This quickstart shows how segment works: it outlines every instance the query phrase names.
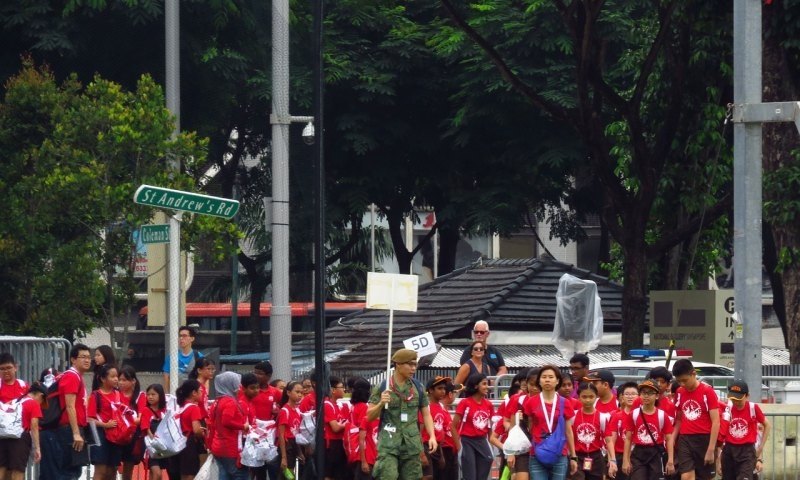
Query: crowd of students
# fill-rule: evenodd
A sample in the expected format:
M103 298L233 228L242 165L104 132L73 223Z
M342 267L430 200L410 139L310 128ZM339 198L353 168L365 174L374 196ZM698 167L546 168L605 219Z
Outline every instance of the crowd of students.
M420 396L412 421L400 411L397 424L420 431L422 478L426 480L486 480L496 454L503 451L509 432L517 426L531 443L526 451L500 456L512 479L653 480L676 474L682 480L709 479L718 474L724 479L749 479L763 468L762 450L770 427L759 406L749 403L747 385L737 380L729 387L728 402L719 400L713 388L699 381L690 360L680 359L670 371L663 367L652 370L645 381L615 386L614 375L607 371L579 372L577 378L564 374L559 366L547 365L519 373L498 408L490 401L488 377L478 371L468 375L462 387L447 377L432 378L424 387L409 382L405 405L416 406L416 389ZM155 479L167 470L170 479L193 480L209 452L215 456L221 479L291 480L296 465L305 465L311 451L296 441L304 413L317 409L313 380L273 382L270 362L257 363L250 374L217 373L213 361L199 356L191 359L188 377L176 389L174 408L187 446L172 458L147 458L144 437L153 437L168 411L168 398L160 382L142 387L132 366L117 366L111 348L99 347L93 353L86 345L76 344L70 351L70 368L62 374L49 369L30 385L18 378L16 361L9 353L0 353L0 402L7 405L19 401L24 432L20 438L0 438L0 479L22 480L29 460L39 463L41 480L77 479L87 461L94 465L94 480L112 480L121 471L124 479L130 480L135 466L142 464ZM398 393L395 385L373 386L364 378L343 379L331 376L323 404L326 479L404 478L398 467L375 469L381 458L378 438L389 442L396 427L388 425L381 406L392 407L390 392ZM243 435L256 425L256 420L274 420L279 457L262 467L244 467L240 460ZM130 436L120 436L120 408L129 413L134 427ZM83 375L90 371L92 358L96 366L91 390L84 386ZM545 450L548 437L559 437L555 454ZM56 407L56 419L45 425L45 413ZM396 364L409 365L410 380L417 362L404 359ZM217 398L209 403L209 391L213 380Z

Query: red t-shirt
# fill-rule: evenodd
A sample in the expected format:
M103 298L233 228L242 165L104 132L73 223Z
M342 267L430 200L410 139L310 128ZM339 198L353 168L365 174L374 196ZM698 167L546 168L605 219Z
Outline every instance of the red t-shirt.
M517 411L521 411L525 401L528 397L526 393L522 392L518 392L505 400L498 409L497 413L506 419L512 419Z
M277 403L281 400L282 392L278 389L268 385L266 388L259 389L259 393L253 398L252 403L254 409L255 417L260 420L273 420L276 418L277 410Z
M657 408L655 412L651 414L645 414L637 408L638 413L636 421L634 425L634 416L633 409L627 417L625 431L632 432L631 441L633 445L650 446L654 446L653 437L658 445L663 445L665 440L665 435L673 433L673 425L672 420L664 411L663 428L659 428L658 411L661 409ZM644 423L646 421L653 438L651 438Z
M429 406L431 416L433 421L435 437L438 443L442 443L444 441L446 433L450 430L450 426L452 421L450 415L444 407L438 402L431 402ZM418 421L420 426L422 442L427 443L430 438L427 431L424 426L424 421L421 411L418 415Z
M307 395L302 398L298 406L301 412L303 413L315 410L316 406L316 394L314 390L311 390Z
M557 426L558 418L563 415L566 420L572 419L575 415L575 411L567 405L566 399L564 399L564 408L561 407L560 401L563 397L556 395L554 399L555 403L555 413L552 419L552 428L548 428L546 417L550 418L551 412L553 407L553 403L544 403L544 406L547 410L547 414L544 413L541 394L538 394L527 399L524 405L524 411L528 418L532 444L540 443L543 436L555 430ZM563 455L568 455L568 446L565 441ZM535 446L532 446L532 454L534 454Z
M605 443L605 438L609 421L610 414L600 412L596 409L592 414L587 414L581 409L575 413L572 429L574 438L576 452L581 453L592 453L601 450Z
M583 405L579 398L566 398L565 401L566 407L572 409L572 410L577 412L577 411L582 409Z
M59 426L69 425L69 420L65 398L67 394L71 394L75 395L75 405L77 422L79 426L83 427L87 426L86 392L82 377L75 368L71 368L60 375L57 381L59 381L58 394L60 405L63 411L59 421Z
M121 404L123 396L116 389L108 393L105 393L100 390L94 390L89 398L88 405L88 417L104 422L109 421L113 415L112 404ZM98 396L100 401L99 406L97 403Z
M22 379L15 379L11 384L7 384L4 382L0 382L0 402L7 403L20 398L28 392L28 386Z
M624 448L625 428L627 424L627 418L630 414L621 409L615 412L611 417L608 425L606 435L616 434L615 447L615 452L620 454L624 452Z
M194 421L200 421L204 419L203 413L198 404L192 403L186 403L180 414L180 424L182 433L187 436L193 432L193 428L192 425Z
M611 414L615 412L619 409L618 401L616 397L612 397L611 401L604 403L598 398L595 404L595 409L601 413ZM578 408L582 410L582 405Z
M344 429L339 432L333 432L329 422L335 420L341 424L345 424L346 426L349 416L349 408L345 405L340 405L336 402L326 397L324 404L323 418L325 422L323 426L324 432L324 438L327 440L343 440L346 429Z
M166 410L166 408L155 413L148 405L141 410L140 429L145 432L149 430L153 419L160 421L163 417Z
M365 432L365 459L368 464L372 465L376 462L377 456L377 444L378 430L380 419L378 418L369 422L365 414L361 419L359 429Z
M676 409L674 404L671 399L665 396L659 396L656 407L664 411L674 421L676 413ZM635 397L632 405L632 409L638 408L642 405L641 397Z
M31 427L31 422L33 418L41 419L43 416L41 407L35 399L29 397L22 400L22 426L25 431L29 431Z
M202 413L202 418L206 419L209 417L208 404L208 390L204 384L200 383L199 394L200 392L200 398L198 401L198 406Z
M498 422L497 422L493 430L493 434L494 432L498 437L501 442L505 442L508 433L506 430L504 422L500 421Z
M691 392L683 387L679 387L676 393L675 407L681 414L680 434L708 434L711 430L711 425L710 410L718 410L718 398L713 388L707 384L699 382L697 388Z
M472 397L468 397L461 400L456 409L456 414L460 415L461 419L459 430L459 435L466 437L482 437L487 435L490 431L491 421L494 411L492 404L488 399L482 399L480 403L476 402Z
M283 425L285 426L284 433L284 439L294 439L302 420L301 413L298 408L291 408L288 404L283 406L279 412L277 424L278 426Z
M214 414L210 419L213 424L213 428L214 434L210 443L210 447L211 453L217 457L224 458L238 458L240 441L245 425L248 421L245 411L240 405L237 405L237 400L229 396L222 396L215 403L210 412Z
M725 433L725 442L734 445L756 444L758 432L758 424L764 424L765 420L765 416L760 408L757 404L752 404L754 408L754 416L751 416L751 404L748 400L742 409L738 409L735 405L726 405L726 409L723 415L723 422Z

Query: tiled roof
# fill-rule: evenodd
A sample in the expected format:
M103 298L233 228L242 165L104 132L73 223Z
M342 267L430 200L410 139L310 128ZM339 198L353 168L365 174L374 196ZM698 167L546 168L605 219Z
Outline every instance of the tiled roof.
M493 260L459 270L420 287L417 312L394 312L393 349L402 347L402 340L431 331L437 343L447 338L462 338L466 342L469 336L469 330L475 321L486 319L494 330L552 330L556 308L555 297L559 279L565 273L597 282L606 329L620 329L622 286L607 279L565 263L544 259L525 259L521 260ZM385 368L388 334L388 311L364 310L341 319L339 323L326 331L326 345L329 350L349 350L331 363L333 369L354 369Z

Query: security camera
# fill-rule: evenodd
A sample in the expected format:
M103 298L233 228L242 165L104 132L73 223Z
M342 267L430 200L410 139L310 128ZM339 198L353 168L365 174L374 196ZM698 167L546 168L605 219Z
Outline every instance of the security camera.
M315 142L315 128L313 122L308 122L306 126L303 128L302 135L303 141L308 145L313 145Z

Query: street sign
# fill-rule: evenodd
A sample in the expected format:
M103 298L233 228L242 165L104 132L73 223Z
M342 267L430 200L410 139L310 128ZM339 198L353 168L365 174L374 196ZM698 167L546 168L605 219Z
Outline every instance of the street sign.
M239 202L235 200L181 191L160 187L145 185L141 185L134 194L134 202L139 204L162 208L231 219L235 216L239 208Z
M169 235L169 224L155 224L153 225L142 225L140 231L140 235L143 243L146 244L169 243L170 240Z

